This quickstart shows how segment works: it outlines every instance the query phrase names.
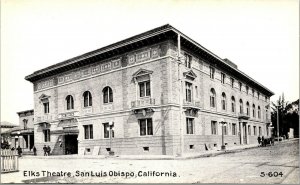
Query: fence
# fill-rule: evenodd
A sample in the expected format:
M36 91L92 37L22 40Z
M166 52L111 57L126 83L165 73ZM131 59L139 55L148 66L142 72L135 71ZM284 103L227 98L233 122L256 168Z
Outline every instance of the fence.
M16 150L13 151L9 149L1 149L1 173L13 172L18 171L19 167L18 155Z

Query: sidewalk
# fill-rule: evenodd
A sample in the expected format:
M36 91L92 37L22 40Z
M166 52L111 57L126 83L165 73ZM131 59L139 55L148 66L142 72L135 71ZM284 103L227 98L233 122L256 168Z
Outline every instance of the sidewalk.
M240 145L228 147L227 146L226 150L215 150L203 151L195 153L186 153L182 156L160 155L117 155L113 156L103 155L83 155L83 156L75 154L76 155L63 155L43 156L23 156L23 158L28 159L38 158L39 159L101 159L132 160L179 160L192 159L199 158L216 156L224 154L231 153L240 152L244 150L254 148L259 148L258 144L251 144L247 145ZM295 140L298 140L298 138L293 138L295 139L284 140L279 142L275 141L275 145L278 144Z
M194 153L186 153L182 156L161 155L118 155L114 156L102 155L95 156L97 155L83 155L85 156L77 155L63 155L43 156L23 156L23 158L30 159L36 158L41 159L107 159L134 160L178 160L191 159L205 157L215 156L227 153L239 152L245 149L254 148L258 147L258 145L256 144L252 144L250 145L244 145L234 146L226 148L226 150L215 150L205 151Z

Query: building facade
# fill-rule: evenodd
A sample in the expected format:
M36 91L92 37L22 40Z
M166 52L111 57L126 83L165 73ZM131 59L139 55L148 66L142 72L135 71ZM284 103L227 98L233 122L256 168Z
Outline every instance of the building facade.
M215 147L219 148L222 143L222 134L224 134L224 144L228 146L255 143L258 136L270 137L270 97L274 94L265 87L240 71L234 63L227 59L222 59L206 49L170 25L160 27L99 49L40 70L24 78L34 84L34 121L35 143L40 155L44 145L50 145L53 154L106 155L111 151L118 155L137 154L177 155L211 149Z
M18 112L17 113L19 117L19 127L18 127L11 132L11 136L12 135L14 139L12 143L14 145L11 145L16 147L20 146L23 150L24 151L31 151L34 145L34 111L32 108L31 110L27 110Z

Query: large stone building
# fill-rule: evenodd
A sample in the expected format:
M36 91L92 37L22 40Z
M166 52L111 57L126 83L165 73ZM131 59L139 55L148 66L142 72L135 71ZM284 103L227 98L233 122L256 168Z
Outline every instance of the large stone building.
M37 71L25 78L34 84L35 138L35 143L41 155L43 145L49 145L52 149L52 154L60 154L77 153L81 155L105 155L112 151L116 154L140 154L179 155L184 153L197 152L215 147L220 148L223 130L225 146L255 143L259 135L266 137L270 136L270 112L269 108L271 91L239 70L235 64L227 59L222 59L205 48L170 25L165 25L99 49Z

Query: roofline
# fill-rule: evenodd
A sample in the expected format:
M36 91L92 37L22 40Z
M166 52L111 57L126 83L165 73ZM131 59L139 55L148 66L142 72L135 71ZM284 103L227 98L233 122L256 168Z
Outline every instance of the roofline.
M31 110L28 110L17 112L17 114L20 114L28 112L34 112L34 109L29 109Z
M172 27L173 30L182 36L186 39L199 47L204 50L217 59L221 62L237 72L243 75L250 80L254 82L258 85L265 89L266 90L270 92L270 94L274 95L274 92L273 92L255 80L240 70L236 68L235 68L227 63L220 57L215 54L198 43L184 34L178 30L176 28Z
M184 38L191 43L203 50L223 64L236 72L246 78L253 82L257 85L261 87L268 92L270 96L274 95L274 92L273 92L243 72L226 63L223 59L218 56L195 41L184 34L169 24L164 25L156 28L128 38L118 42L116 42L107 46L89 52L72 58L55 64L42 69L35 72L25 77L25 80L27 80L31 82L36 81L33 78L46 73L62 67L62 66L69 65L76 63L85 59L87 59L106 52L134 43L159 34L164 33L168 31L172 31Z

